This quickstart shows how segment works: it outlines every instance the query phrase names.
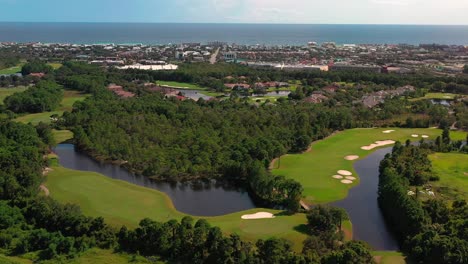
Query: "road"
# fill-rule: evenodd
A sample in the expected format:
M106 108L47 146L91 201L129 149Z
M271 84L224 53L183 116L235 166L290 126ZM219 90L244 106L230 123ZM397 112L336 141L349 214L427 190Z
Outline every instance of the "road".
M218 54L220 50L220 48L217 48L216 50L212 55L210 59L210 64L214 64L216 63Z

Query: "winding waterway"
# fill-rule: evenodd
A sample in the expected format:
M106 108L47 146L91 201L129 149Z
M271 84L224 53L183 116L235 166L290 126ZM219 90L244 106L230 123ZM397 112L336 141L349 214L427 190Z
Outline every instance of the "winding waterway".
M390 231L385 222L377 201L378 194L379 172L379 165L381 161L387 153L391 153L392 147L378 149L365 158L354 163L354 168L360 178L360 184L354 188L350 189L347 197L340 201L332 203L331 205L343 208L347 211L353 224L353 238L357 240L362 240L367 242L376 250L387 250L391 251L399 249L397 241Z
M60 144L54 150L57 155L62 166L70 169L96 172L111 178L154 189L166 193L171 199L176 209L184 213L199 216L216 216L255 208L253 201L245 190L228 186L219 185L213 182L201 183L172 183L159 182L131 173L117 165L97 162L86 155L75 150L74 144ZM398 245L395 239L391 234L385 223L377 202L378 178L378 169L380 162L386 154L391 152L391 147L377 150L365 158L354 163L354 168L360 178L360 184L349 191L349 195L343 200L330 204L346 209L352 221L354 238L368 242L376 250L398 250Z
M60 165L66 168L76 170L97 172L111 178L154 189L166 193L171 199L176 209L181 212L196 216L217 216L245 210L255 208L253 201L249 196L246 190L218 184L214 182L180 183L157 182L146 177L133 174L117 165L101 163L92 159L88 156L75 150L74 144L59 144L53 151L58 155Z

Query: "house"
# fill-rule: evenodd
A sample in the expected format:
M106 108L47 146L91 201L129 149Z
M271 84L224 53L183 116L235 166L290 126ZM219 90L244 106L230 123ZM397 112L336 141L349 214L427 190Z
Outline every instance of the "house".
M122 98L130 98L135 97L135 95L134 93L123 90L123 87L115 84L109 84L107 88L110 92L111 91L118 96Z
M312 103L316 104L321 103L326 100L328 99L328 97L324 95L319 93L316 93L304 99L305 102Z
M226 87L232 90L246 90L250 89L250 85L241 83L236 83L234 84L225 84L225 88Z
M40 72L38 73L30 73L29 75L33 77L43 78L45 75L45 73Z

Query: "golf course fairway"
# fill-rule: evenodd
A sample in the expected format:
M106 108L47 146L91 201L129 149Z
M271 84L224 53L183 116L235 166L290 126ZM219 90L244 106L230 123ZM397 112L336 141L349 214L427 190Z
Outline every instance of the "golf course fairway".
M323 140L314 142L309 151L299 154L288 154L274 161L271 166L273 174L286 176L287 178L291 178L301 183L304 189L303 195L306 202L311 204L326 203L337 201L343 199L347 196L348 190L359 183L359 175L357 175L353 168L354 161L345 160L345 156L354 155L358 155L361 159L372 153L373 150L363 150L361 147L372 144L376 141L385 140L390 140L399 141L403 143L408 139L412 141L417 141L421 139L423 135L428 136L427 140L434 140L442 134L442 130L433 128L414 129L392 128L373 128L369 129L353 129L340 132L333 135ZM346 170L352 172L353 176L357 178L352 184L348 185L344 184L339 180L332 178L340 170ZM464 140L466 137L466 132L451 131L451 136L452 140ZM392 131L389 133L382 133L385 131ZM412 137L416 135L419 137Z

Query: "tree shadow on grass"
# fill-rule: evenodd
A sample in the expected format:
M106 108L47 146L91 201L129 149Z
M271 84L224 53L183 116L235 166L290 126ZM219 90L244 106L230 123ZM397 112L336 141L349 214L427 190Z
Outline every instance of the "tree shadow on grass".
M302 224L295 226L293 229L298 232L306 235L310 235L311 234L310 231L309 227L305 224Z

